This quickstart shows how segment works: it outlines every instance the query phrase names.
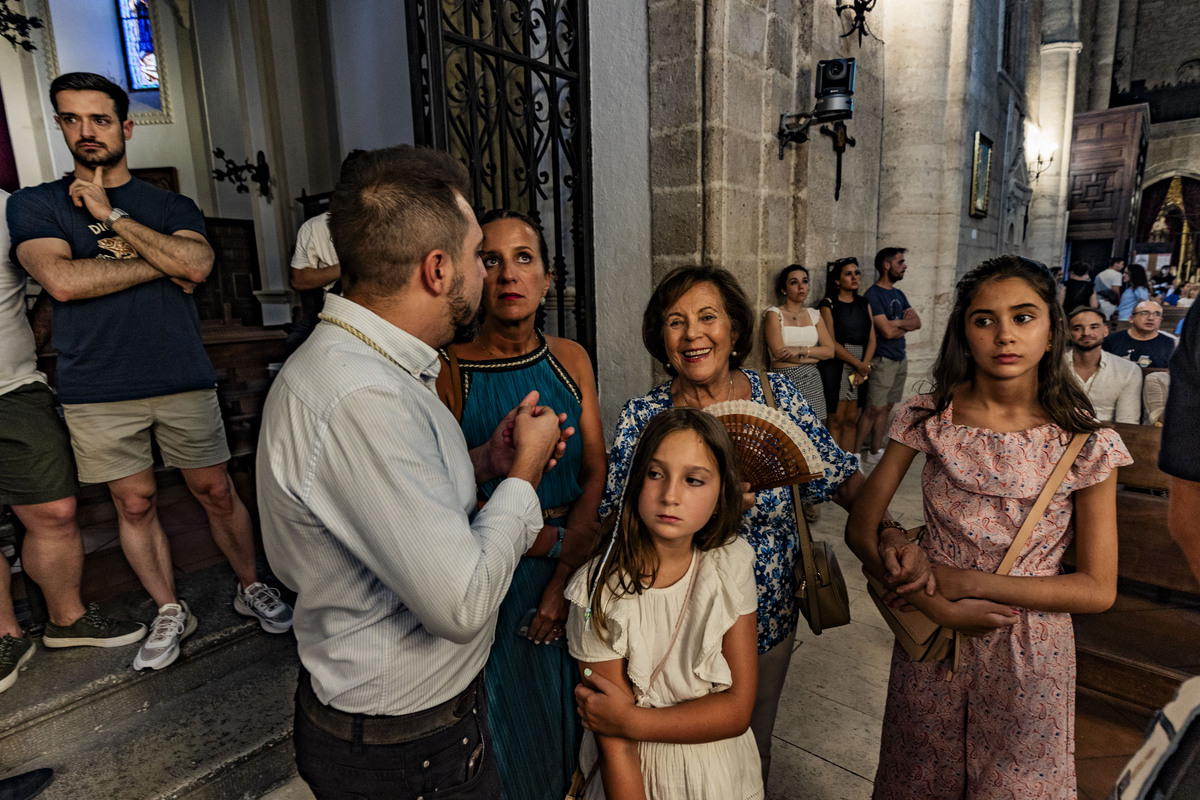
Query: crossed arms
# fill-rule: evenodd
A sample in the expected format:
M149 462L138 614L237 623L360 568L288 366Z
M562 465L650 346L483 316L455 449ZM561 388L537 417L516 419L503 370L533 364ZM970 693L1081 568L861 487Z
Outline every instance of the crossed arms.
M112 228L140 257L132 259L74 259L67 240L56 238L29 239L16 247L16 254L21 264L55 299L63 302L102 296L164 277L170 278L189 293L210 274L214 260L213 250L201 234L190 230L182 230L167 234L157 232L127 216L114 221ZM113 211L102 186L102 168L96 168L93 182L76 178L69 191L76 205L84 208L98 221L104 222Z

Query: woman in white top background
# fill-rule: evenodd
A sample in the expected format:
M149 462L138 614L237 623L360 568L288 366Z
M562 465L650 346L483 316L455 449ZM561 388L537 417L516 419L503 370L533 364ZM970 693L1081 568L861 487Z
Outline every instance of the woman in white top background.
M817 417L824 420L827 415L823 385L816 366L820 361L834 357L834 341L817 310L804 305L809 293L809 272L801 264L791 264L780 272L776 280L776 291L782 301L779 305L768 308L764 315L764 329L771 371L779 372L788 377L812 407Z

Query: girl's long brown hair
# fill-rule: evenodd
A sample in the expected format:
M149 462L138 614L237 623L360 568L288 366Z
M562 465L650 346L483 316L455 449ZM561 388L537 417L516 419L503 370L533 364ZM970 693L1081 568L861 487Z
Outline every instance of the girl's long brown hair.
M716 462L721 488L712 518L694 535L693 546L703 552L729 543L737 534L741 518L741 477L732 442L725 428L715 417L698 409L681 407L663 411L650 420L640 436L626 485L616 526L609 540L600 542L600 546L608 555L596 562L588 577L590 587L589 608L601 639L606 639L606 604L627 595L640 595L647 587L643 582L648 575L648 585L652 587L658 575L659 559L651 535L638 514L638 502L651 460L667 436L678 431L691 431L700 436Z
M1038 363L1038 400L1053 422L1070 433L1090 432L1103 427L1096 419L1090 398L1069 372L1070 368L1064 357L1068 335L1064 312L1056 297L1056 286L1047 268L1038 262L1014 255L1003 255L983 263L966 273L958 282L955 301L937 359L933 368L933 410L926 409L916 414L916 424L941 413L950 405L956 388L963 383L974 383L975 366L966 337L966 314L981 286L990 281L1015 278L1024 280L1049 308L1051 346Z

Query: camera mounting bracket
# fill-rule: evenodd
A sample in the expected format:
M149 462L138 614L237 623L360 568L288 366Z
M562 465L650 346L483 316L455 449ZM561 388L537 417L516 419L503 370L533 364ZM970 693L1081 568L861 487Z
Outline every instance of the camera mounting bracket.
M789 143L803 143L808 141L808 131L814 119L814 112L790 112L781 114L777 137L779 141L779 159L783 160L785 147Z

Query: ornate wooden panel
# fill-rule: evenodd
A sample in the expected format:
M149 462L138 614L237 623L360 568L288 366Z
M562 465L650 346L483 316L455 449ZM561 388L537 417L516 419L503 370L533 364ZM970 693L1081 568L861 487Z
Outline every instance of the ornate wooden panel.
M1145 104L1076 114L1074 120L1068 203L1069 216L1067 238L1073 240L1112 240L1112 253L1124 253L1133 231L1149 134L1149 115Z

